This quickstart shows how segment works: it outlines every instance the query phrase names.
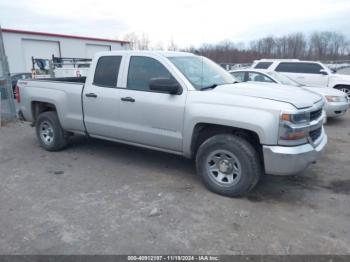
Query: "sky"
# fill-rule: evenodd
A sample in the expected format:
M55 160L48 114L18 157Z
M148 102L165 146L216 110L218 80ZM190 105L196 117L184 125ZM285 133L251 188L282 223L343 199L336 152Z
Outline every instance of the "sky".
M232 0L107 0L59 0L55 1L45 0L0 0L0 25L4 28L20 29L44 32L67 34L116 39L123 39L124 35L133 32L140 33L146 33L153 44L166 47L172 40L180 47L198 46L203 43L215 43L226 40L237 42L246 42L269 35L278 36L295 32L303 32L308 34L314 31L329 30L345 34L350 40L350 0L242 0L238 1Z

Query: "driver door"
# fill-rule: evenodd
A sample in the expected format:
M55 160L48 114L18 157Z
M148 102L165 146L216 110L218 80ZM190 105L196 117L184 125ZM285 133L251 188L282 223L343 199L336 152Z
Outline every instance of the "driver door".
M183 126L184 114L187 90L183 88L181 94L175 94L162 93L150 90L149 85L151 79L160 77L165 78L175 78L170 68L159 60L149 56L129 56L127 64L128 69L123 84L126 87L119 89L120 99L120 135L123 140L144 145L178 152L182 152Z

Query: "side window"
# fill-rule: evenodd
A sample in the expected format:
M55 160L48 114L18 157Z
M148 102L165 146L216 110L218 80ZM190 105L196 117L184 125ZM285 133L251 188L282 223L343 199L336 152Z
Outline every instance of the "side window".
M173 79L172 75L169 72L161 63L154 59L149 57L136 56L132 56L130 60L127 81L127 88L130 89L144 91L150 91L149 86L150 80L153 78L168 78Z
M272 64L272 62L260 62L256 64L254 68L259 69L265 69L269 68Z
M321 74L319 70L323 69L319 64L315 63L288 63L284 62L282 63L281 63L277 66L275 71L280 72L300 73L311 74Z
M248 75L248 81L262 82L266 82L273 83L275 82L270 78L262 74L253 72L249 72Z
M244 82L244 76L245 72L233 72L231 73L238 81L243 82Z
M104 56L99 58L95 71L93 83L95 85L103 87L116 87L117 83L118 75L122 56Z
M315 74L321 74L320 71L322 69L323 69L319 64L313 63L300 63L299 66L299 71L300 73Z
M275 71L280 72L299 73L298 72L298 63L290 63L284 62L280 63L276 68Z

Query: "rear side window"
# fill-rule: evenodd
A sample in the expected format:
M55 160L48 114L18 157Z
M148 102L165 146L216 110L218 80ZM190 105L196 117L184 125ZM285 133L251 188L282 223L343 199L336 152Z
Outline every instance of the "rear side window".
M105 57L100 57L97 63L93 83L95 85L103 87L116 87L118 78L118 74L120 66L121 60L121 56L103 56Z
M265 82L274 83L274 81L270 78L262 74L254 72L249 72L248 75L248 79L247 81L261 82Z
M245 72L231 72L231 73L238 81L243 82L244 82L244 80Z
M300 73L311 74L321 74L319 70L323 69L319 64L313 63L288 63L284 62L282 63L281 63L277 66L275 71L280 72Z
M130 89L144 91L150 91L149 86L150 80L153 78L166 78L173 79L172 75L169 72L161 63L154 59L149 57L133 56L130 60L127 82L127 88Z
M269 68L272 64L272 62L260 62L256 64L254 68L259 69L265 69Z

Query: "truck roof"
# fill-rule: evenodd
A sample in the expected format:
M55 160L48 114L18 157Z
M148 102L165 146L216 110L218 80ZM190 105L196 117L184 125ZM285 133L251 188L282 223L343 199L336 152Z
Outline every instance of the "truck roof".
M262 59L254 60L254 62L270 62L281 61L292 62L301 61L298 59L268 59L264 58Z
M315 63L319 63L320 61L305 60L295 59L260 59L258 60L254 60L254 62L306 62Z
M140 50L118 50L114 51L109 51L101 52L97 53L98 56L105 55L127 55L125 54L134 55L138 55L155 54L160 55L165 57L184 56L193 56L194 54L186 52L174 51L158 51Z
M272 71L273 70L264 69L248 68L244 68L242 69L237 69L229 70L228 72L232 73L235 72L251 72L249 71L256 72L260 72L264 73Z

